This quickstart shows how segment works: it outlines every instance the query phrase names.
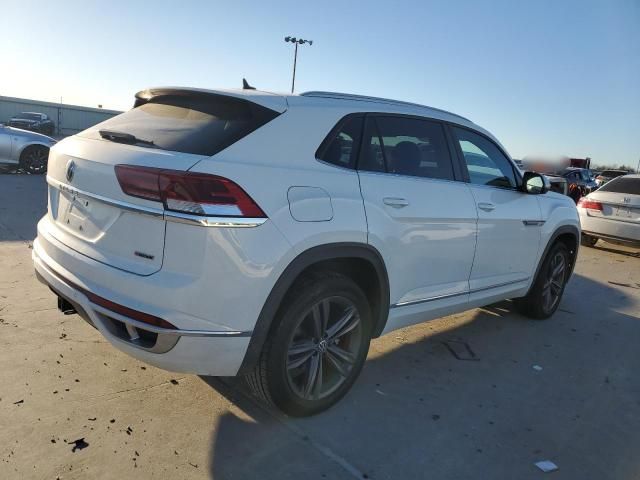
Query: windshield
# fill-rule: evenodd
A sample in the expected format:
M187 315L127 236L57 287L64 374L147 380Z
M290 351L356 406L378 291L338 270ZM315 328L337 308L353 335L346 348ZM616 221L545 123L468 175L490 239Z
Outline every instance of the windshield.
M26 119L33 120L39 120L41 119L41 115L37 113L33 113L23 112L16 116L16 118Z
M167 150L211 156L229 146L277 116L277 112L244 100L219 95L196 94L185 96L172 95L159 97L103 122L79 135L101 138L99 131L108 131L142 140L150 146Z

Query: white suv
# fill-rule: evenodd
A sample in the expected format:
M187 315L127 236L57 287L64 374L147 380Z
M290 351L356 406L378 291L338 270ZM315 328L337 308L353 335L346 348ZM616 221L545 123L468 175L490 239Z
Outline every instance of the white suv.
M465 118L433 108L391 100L324 92L282 96L253 90L219 91L158 87L137 93L134 109L60 142L51 150L48 173L49 209L39 225L32 255L38 277L56 293L61 310L80 314L117 348L143 361L169 370L219 376L245 375L255 392L290 415L309 415L330 407L348 391L363 366L371 339L411 324L513 297L522 312L534 318L547 318L555 312L574 265L580 238L580 223L571 198L548 191L546 179L535 173L521 174L495 137Z

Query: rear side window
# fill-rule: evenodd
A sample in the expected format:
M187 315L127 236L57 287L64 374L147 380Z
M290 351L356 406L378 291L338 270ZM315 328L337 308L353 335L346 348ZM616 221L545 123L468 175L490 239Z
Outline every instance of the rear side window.
M331 164L346 168L354 168L359 148L362 128L363 116L351 115L346 117L338 123L337 127L331 132L327 138L319 148L317 154L317 158Z
M81 134L100 139L99 130L107 130L132 135L142 141L139 145L143 146L153 141L153 147L172 151L209 156L216 154L260 127L277 116L277 112L245 100L224 96L205 94L194 94L183 96L161 96L99 124Z
M431 121L407 117L391 116L381 116L368 120L363 143L364 148L359 169L373 171L384 171L388 173L438 179L454 180L453 167L443 128L440 123Z
M604 185L597 191L605 191L618 193L625 194L640 195L640 177L632 178L634 177L617 177Z

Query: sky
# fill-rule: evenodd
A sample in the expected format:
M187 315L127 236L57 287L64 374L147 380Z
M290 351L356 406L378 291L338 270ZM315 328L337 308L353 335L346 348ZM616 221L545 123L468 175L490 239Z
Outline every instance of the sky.
M112 0L108 2L64 0L46 1L0 0L0 31L4 40L0 49L0 95L20 97L124 110L131 107L135 92L151 86L171 85L211 88L240 88L243 76L261 90L289 92L294 46L283 39L288 35L314 40L299 49L295 91L324 90L386 97L439 107L467 117L496 135L515 159L529 155L591 157L595 163L637 165L640 159L640 0L598 0L472 1L458 0L366 1L214 1Z

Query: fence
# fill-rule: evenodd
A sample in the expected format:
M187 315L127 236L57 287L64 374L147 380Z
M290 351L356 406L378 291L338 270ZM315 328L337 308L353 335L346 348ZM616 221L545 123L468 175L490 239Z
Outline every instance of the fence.
M120 113L120 111L78 106L65 104L2 96L0 96L0 122L5 123L12 117L17 114L28 111L42 113L48 115L55 125L55 134L61 137L71 135L88 128Z

